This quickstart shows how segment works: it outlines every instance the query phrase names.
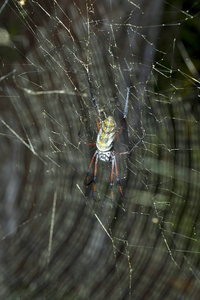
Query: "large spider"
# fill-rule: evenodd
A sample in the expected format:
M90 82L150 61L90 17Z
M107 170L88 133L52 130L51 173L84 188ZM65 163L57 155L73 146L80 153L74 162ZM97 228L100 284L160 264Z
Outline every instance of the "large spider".
M125 121L127 114L128 108L128 104L130 88L127 88L126 102L125 105L123 117L120 124L118 128L114 119L112 116L108 116L105 120L99 123L99 119L101 120L99 115L98 110L94 96L92 91L92 87L87 69L85 67L88 82L89 86L90 93L97 118L97 126L98 132L97 139L96 143L88 143L83 140L79 135L80 140L85 144L90 145L96 145L96 150L92 158L88 168L85 180L85 184L88 185L88 178L90 170L95 160L94 174L93 177L93 196L95 196L96 186L96 181L98 160L106 162L111 162L110 184L111 192L111 197L113 201L113 181L114 169L116 174L117 182L121 195L123 196L122 188L120 182L118 169L115 154L120 155L129 154L137 147L139 143L143 140L144 136L128 151L122 152L117 152L114 147L114 143L116 142L121 127Z

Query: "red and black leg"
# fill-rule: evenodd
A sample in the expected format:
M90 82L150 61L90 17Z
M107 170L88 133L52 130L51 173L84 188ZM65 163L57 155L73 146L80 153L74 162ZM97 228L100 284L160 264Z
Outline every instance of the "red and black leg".
M122 188L120 182L118 169L116 159L114 155L113 156L111 162L111 170L110 181L111 195L112 201L113 199L113 184L114 170L115 170L117 181L118 186L122 197L123 195L123 193Z
M84 180L85 185L88 185L88 179L89 173L91 168L98 153L97 151L96 151L93 156L90 163L86 174L85 181ZM96 166L96 162L95 160L95 164ZM98 159L97 160L98 162Z

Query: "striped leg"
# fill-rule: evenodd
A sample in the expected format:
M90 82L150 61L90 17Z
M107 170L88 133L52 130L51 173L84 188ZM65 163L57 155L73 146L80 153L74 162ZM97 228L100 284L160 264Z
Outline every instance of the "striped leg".
M93 183L94 183L93 188L93 196L95 199L96 185L96 177L97 173L98 159L98 153L96 150L96 155L95 166L94 170Z
M116 159L114 155L114 162L116 175L117 179L117 183L121 194L122 197L123 195L123 193L122 188L120 182L118 169Z
M112 202L113 200L113 180L114 172L115 160L115 156L112 156L111 161L111 167L110 182L111 196Z
M91 168L98 153L97 151L96 151L93 156L90 163L86 174L85 181L84 180L85 185L88 185L88 179L89 173ZM96 162L95 160L95 164L96 166Z

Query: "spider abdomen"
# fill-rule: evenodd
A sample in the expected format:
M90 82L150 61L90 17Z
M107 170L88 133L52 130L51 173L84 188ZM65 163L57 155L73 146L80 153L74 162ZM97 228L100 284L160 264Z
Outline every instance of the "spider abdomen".
M114 141L116 134L117 128L116 123L113 117L109 116L102 122L102 125L99 131L97 138L96 146L99 151L102 152L106 152L112 149ZM108 161L106 160L102 159L99 157L101 160Z

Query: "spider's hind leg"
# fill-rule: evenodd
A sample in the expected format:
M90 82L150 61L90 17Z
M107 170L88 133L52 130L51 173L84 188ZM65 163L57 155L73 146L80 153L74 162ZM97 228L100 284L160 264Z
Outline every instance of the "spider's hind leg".
M93 183L93 191L92 195L95 201L99 201L96 198L96 192L97 194L96 187L96 178L97 174L98 158L98 151L96 151L93 156L89 165L86 175L84 182L85 185L88 186L92 183ZM92 181L91 179L88 183L88 179L90 171L90 170L94 162L95 161L94 173L93 176Z
M115 155L113 155L111 161L111 168L110 183L111 193L111 197L112 201L114 200L113 197L113 183L114 169L116 174L117 179L117 183L120 191L121 196L123 196L123 193L122 188L120 182L118 170L117 164L116 160Z
M111 161L111 167L110 182L111 196L112 202L113 200L113 178L114 172L115 160L115 156L112 156Z
M88 185L92 182L88 183L88 181L89 173L92 166L97 155L97 151L96 151L93 156L89 165L86 175L84 182L85 185ZM96 166L96 162L95 160L95 164Z
M116 174L117 182L120 192L121 196L123 196L122 186L121 186L120 182L118 169L116 159L114 155L114 162L115 170Z
M98 153L96 150L95 157L96 157L95 162L94 174L93 179L93 198L96 199L96 177L97 173L98 159Z

